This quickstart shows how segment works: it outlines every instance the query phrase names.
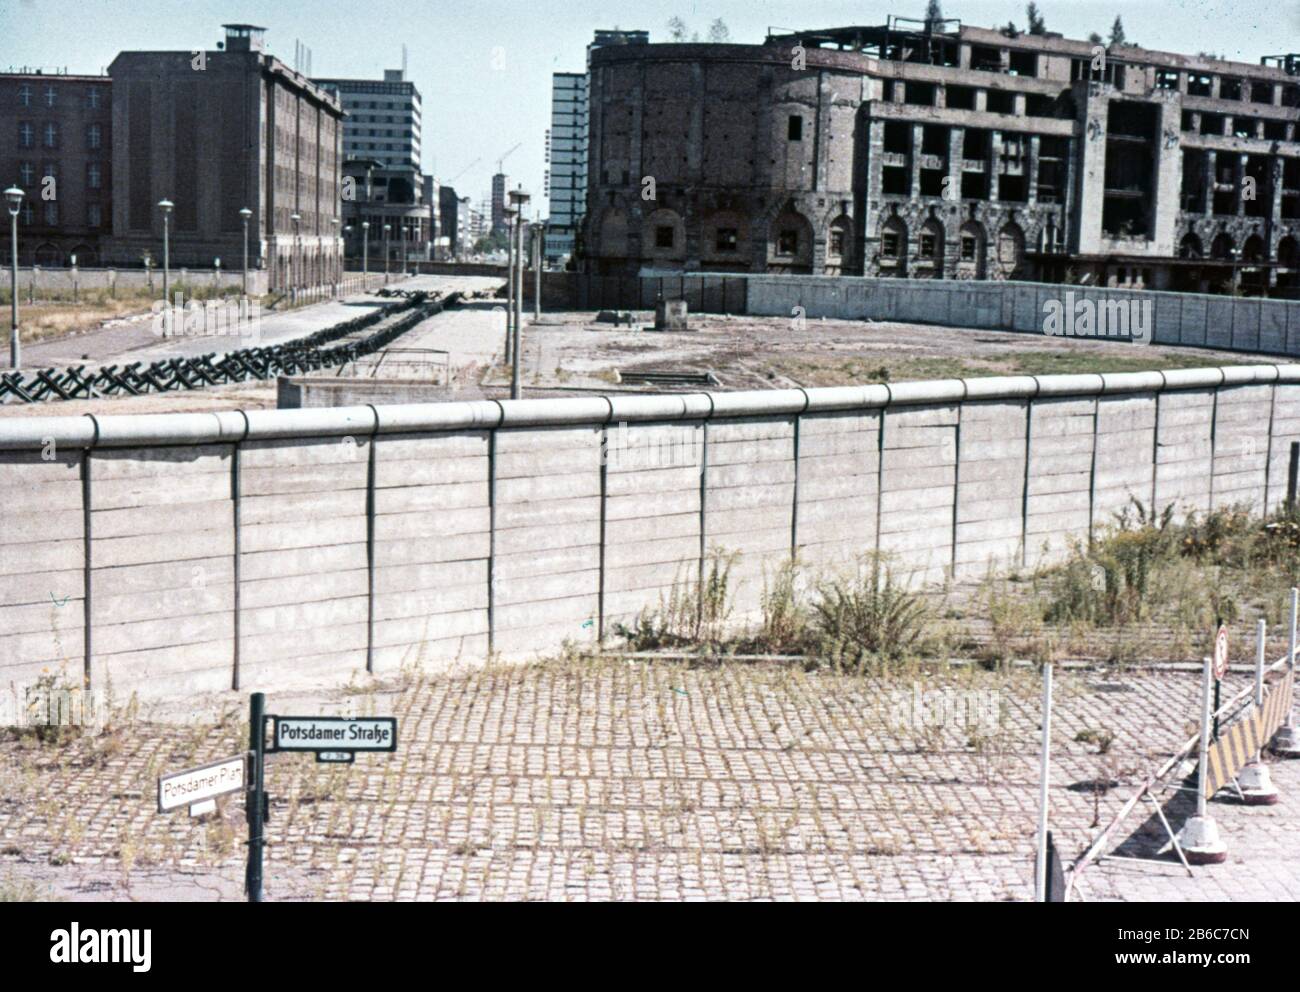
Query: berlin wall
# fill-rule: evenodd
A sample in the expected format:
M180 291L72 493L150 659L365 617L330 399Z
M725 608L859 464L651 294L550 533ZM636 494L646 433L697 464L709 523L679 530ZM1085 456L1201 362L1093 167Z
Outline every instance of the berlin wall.
M865 552L886 551L916 581L979 577L990 564L1022 568L1055 558L1129 502L1202 510L1236 504L1275 509L1286 497L1290 442L1300 440L1300 364L1143 373L993 378L787 391L474 402L195 414L0 419L0 682L28 682L59 669L123 696L346 681L357 673L488 657L525 658L595 641L695 576L714 547L736 553L736 615L757 614L764 578L794 555L811 569L849 567Z

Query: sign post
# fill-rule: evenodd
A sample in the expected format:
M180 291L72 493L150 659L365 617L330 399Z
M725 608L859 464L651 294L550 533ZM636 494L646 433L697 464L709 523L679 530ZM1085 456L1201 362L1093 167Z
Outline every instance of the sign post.
M249 902L261 902L263 895L262 889L263 875L264 820L267 809L264 787L265 729L265 696L261 693L253 693L250 697L250 756L252 768L246 806L246 814L249 827L249 846L246 876L246 889Z
M1053 665L1048 661L1043 668L1042 731L1040 765L1039 804L1036 868L1035 876L1036 884L1035 902L1049 901L1048 859L1049 833L1047 828L1048 820L1048 794L1050 759L1050 748Z
M1217 741L1220 735L1219 713L1221 706L1221 682L1226 674L1228 666L1228 640L1226 626L1220 622L1215 637L1213 668L1214 680L1213 719L1213 739Z

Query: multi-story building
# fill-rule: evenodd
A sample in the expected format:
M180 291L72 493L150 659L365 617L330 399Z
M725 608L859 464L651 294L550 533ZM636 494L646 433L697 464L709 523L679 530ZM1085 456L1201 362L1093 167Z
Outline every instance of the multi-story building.
M491 183L491 232L495 234L505 230L505 217L507 178L505 174L499 172L493 175Z
M1116 286L1294 294L1300 286L1300 55L1265 57L1258 65L1039 35L891 18L886 25L771 35L763 45L665 44L599 47L591 51L586 251L593 271L622 272L645 268L906 276L910 278L1016 278L1077 281ZM650 179L656 198L642 198Z
M404 260L427 257L427 246L432 232L430 207L425 200L424 177L406 167L393 169L385 168L378 160L350 159L344 163L344 186L343 213L347 257L358 260L363 256L362 239L368 233L369 245L365 252L373 265L383 268L387 257L389 266L399 270Z
M362 159L379 161L384 169L421 169L422 102L420 92L413 83L405 79L404 69L384 70L384 80L334 79L315 79L314 83L337 95L347 116L344 121L343 154L345 159Z
M20 213L20 264L50 266L92 266L100 263L100 242L111 226L113 121L111 79L106 76L74 75L33 70L0 74L0 180L5 188L17 185L25 194ZM0 256L9 261L10 244L7 232L0 247Z
M592 52L601 47L624 45L645 45L649 43L649 33L645 31L597 30L587 48L587 73L554 73L552 77L552 114L548 148L549 188L548 192L549 208L544 251L547 264L557 265L574 256L585 210L588 151L588 81Z
M460 210L461 198L454 188L444 184L439 187L439 226L440 258L455 259L463 249L463 244L461 227L462 221Z
M241 209L250 209L249 236L250 266L268 268L271 289L326 283L336 277L342 258L340 219L342 110L336 98L264 50L264 29L252 25L228 24L222 51L121 52L108 69L113 82L112 237L105 242L105 255L118 264L139 264L144 253L160 262L163 219L158 203L165 199L175 204L169 221L171 265L209 267L220 257L226 266L240 265L243 236Z
M554 73L552 79L552 109L549 145L549 213L545 242L546 264L559 265L573 255L578 225L585 210L587 158L587 77L585 73Z

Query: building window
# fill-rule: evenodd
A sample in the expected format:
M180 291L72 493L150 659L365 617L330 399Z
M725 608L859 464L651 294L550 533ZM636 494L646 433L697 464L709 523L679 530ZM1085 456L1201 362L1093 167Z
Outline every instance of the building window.
M44 163L42 171L42 178L57 178L57 163L47 161Z
M976 238L972 235L968 235L961 236L961 246L960 248L962 261L977 261L977 245Z
M48 226L57 226L58 222L58 205L56 201L52 200L44 202L44 223Z
M102 101L102 96L100 88L96 86L90 86L87 92L87 103L90 109L99 109Z
M26 187L33 185L35 178L35 169L31 162L24 162L20 164L19 171L22 185Z
M93 203L88 205L87 210L87 223L90 228L97 228L102 226L102 209L99 204Z
M730 228L718 228L716 235L716 251L721 252L734 252L738 250L738 233L736 229Z
M34 146L34 136L35 132L32 124L28 122L20 122L18 129L18 136L19 146L25 148L30 148Z
M99 163L88 163L87 170L87 184L88 188L95 189L101 188L102 182L102 172Z
M44 125L43 132L43 141L44 147L50 148L54 148L58 146L58 125L53 122L48 122Z
M803 117L796 115L791 115L788 120L788 140L793 141L801 141L803 136Z
M30 107L32 94L31 86L27 84L22 84L18 90L18 100L20 105L26 107Z
M101 125L96 123L88 125L87 132L87 146L89 149L96 150L100 148L102 144L102 132Z
M56 88L52 85L47 85L44 92L45 104L48 107L53 107L56 105L57 97L57 93Z
M675 230L673 226L669 225L656 226L655 240L656 248L663 249L672 249L674 246L674 240Z
M899 236L895 233L886 233L882 235L881 252L882 257L889 258L897 258L899 254Z
M778 236L778 254L792 256L797 254L798 250L798 230L787 229L780 232Z
M936 239L934 235L930 234L921 234L919 241L919 257L925 259L934 259L936 255Z
M22 209L22 222L28 225L33 224L35 215L30 200L25 200Z
M830 254L838 256L842 256L844 251L844 231L840 229L832 229L830 233Z

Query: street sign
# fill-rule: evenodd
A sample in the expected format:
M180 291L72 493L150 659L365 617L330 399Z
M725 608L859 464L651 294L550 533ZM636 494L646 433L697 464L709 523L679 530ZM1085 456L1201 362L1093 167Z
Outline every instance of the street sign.
M187 805L191 806L191 815L198 815L215 810L215 803L211 802L218 796L243 790L246 784L246 755L240 755L206 765L158 777L158 811L165 812Z
M273 751L333 752L356 751L391 752L396 750L397 727L395 717L371 717L355 718L322 716L312 717L273 716Z
M319 751L315 753L317 763L353 763L355 759L355 752L351 751Z
M1228 638L1226 626L1222 625L1218 628L1215 643L1213 665L1213 673L1216 680L1221 680L1227 672L1228 664Z

